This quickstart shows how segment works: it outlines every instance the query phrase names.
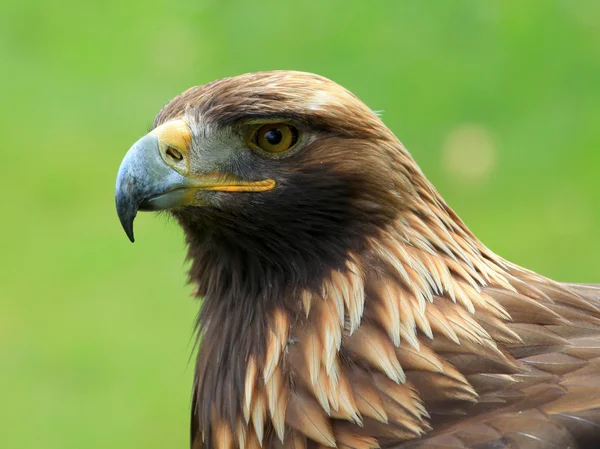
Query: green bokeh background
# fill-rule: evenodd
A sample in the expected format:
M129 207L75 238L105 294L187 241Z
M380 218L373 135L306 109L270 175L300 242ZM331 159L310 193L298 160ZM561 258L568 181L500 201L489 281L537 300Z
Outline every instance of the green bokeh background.
M373 109L384 111L383 120L399 136L443 195L479 237L502 256L560 280L600 282L600 25L600 1L319 1L297 2L114 0L100 2L7 0L0 7L0 116L2 217L0 227L0 446L4 448L86 449L105 448L185 448L187 443L193 319L197 308L186 285L182 232L164 219L143 213L136 222L137 244L129 244L115 216L113 193L116 170L128 146L147 131L154 115L165 102L189 86L245 72L281 68L318 72L351 89ZM461 142L469 147L474 139L452 140L458 131L475 127L493 161L477 180L447 166ZM479 157L468 151L465 166Z

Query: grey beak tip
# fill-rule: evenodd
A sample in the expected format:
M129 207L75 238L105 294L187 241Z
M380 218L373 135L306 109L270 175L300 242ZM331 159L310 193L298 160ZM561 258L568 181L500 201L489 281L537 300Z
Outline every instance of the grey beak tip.
M137 207L129 201L123 200L123 198L119 198L119 191L115 199L117 212L121 225L127 236L132 243L134 242L134 236L133 225L137 210Z
M134 243L135 241L133 231L133 229L129 230L125 229L125 231L131 243Z

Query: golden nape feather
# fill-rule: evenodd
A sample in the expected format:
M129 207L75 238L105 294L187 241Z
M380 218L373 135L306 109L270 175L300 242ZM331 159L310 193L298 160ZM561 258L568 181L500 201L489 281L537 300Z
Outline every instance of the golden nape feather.
M185 231L191 262L190 279L203 302L198 322L200 340L192 409L192 448L222 449L334 447L348 449L401 448L512 449L600 447L600 286L560 283L512 264L487 249L446 204L399 141L371 111L351 93L323 77L299 72L278 71L243 75L192 88L174 99L158 114L152 132L138 141L124 160L117 183L117 208L124 228L133 240L133 218L138 210L169 209Z

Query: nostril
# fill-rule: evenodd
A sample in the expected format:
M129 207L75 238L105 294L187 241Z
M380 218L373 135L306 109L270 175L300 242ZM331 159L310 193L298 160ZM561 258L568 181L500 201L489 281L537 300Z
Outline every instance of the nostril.
M172 147L168 147L166 151L166 155L167 155L171 158L177 162L179 162L183 160L183 155L176 149Z

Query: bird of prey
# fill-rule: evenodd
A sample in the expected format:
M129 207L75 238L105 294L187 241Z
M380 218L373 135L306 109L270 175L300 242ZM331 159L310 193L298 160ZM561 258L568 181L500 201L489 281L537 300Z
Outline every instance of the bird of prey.
M137 141L125 155L117 176L116 208L123 227L133 242L133 221L138 211L169 211L184 230L190 262L189 278L202 302L197 322L199 342L191 414L191 448L198 449L420 448L483 449L600 448L600 286L560 283L511 263L488 249L466 226L435 189L400 142L375 113L349 91L320 75L290 71L271 71L226 78L189 89L173 99L156 116L152 131Z

